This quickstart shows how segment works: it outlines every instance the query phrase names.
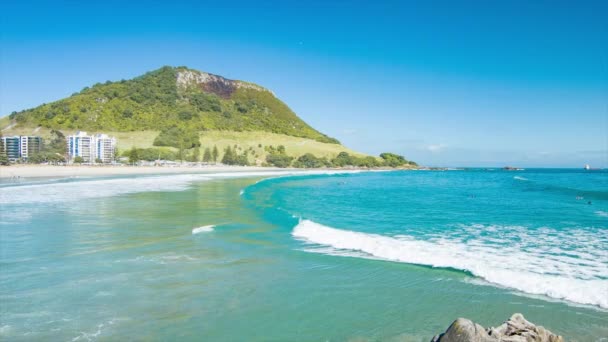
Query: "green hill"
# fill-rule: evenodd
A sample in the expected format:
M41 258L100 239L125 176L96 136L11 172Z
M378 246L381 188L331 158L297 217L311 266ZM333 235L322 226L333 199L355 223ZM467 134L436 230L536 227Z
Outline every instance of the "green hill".
M11 114L0 119L1 135L40 135L46 142L44 150L33 160L41 162L58 159L65 151L64 136L81 129L93 133L106 133L118 138L118 150L131 161L163 159L196 161L205 160L204 155L209 150L218 150L216 161L228 164L246 164L305 167L344 166L373 167L385 166L408 167L416 165L394 154L384 154L377 158L358 153L343 146L338 141L314 129L302 120L269 90L253 83L238 81L184 67L170 67L166 66L133 79L94 84L67 98Z
M125 132L153 130L160 131L176 127L182 130L193 131L234 131L238 132L261 131L315 140L322 143L339 144L337 140L320 133L302 120L269 90L252 83L231 80L215 75L182 67L170 67L166 66L133 79L102 83L87 87L67 98L33 108L9 114L10 123L3 120L4 126L11 125L15 128L22 127L38 127L68 131L76 130Z

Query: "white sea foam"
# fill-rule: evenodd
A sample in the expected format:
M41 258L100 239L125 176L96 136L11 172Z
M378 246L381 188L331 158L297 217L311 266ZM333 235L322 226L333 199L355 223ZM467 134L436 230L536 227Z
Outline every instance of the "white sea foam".
M598 216L603 217L608 217L608 212L604 211L597 211L594 213Z
M248 177L271 177L288 176L354 173L359 171L325 170L300 171L264 171L242 172L230 172L199 174L147 176L132 178L117 178L92 180L88 179L77 180L72 182L21 185L0 187L0 205L9 204L50 203L58 203L79 201L91 198L98 198L122 195L141 192L158 191L179 191L186 190L192 183L214 179Z
M530 180L524 177L518 176L514 176L513 178L517 180L523 181L527 181Z
M109 320L102 323L97 324L93 331L89 332L81 331L79 335L70 340L74 342L79 341L90 341L95 340L106 330L116 323L120 321L125 321L129 319L123 318L114 318Z
M207 226L203 226L196 228L192 229L192 235L206 232L212 232L214 229L214 225L205 225Z
M8 334L11 330L11 326L6 324L1 326L0 327L0 336Z
M428 240L421 240L405 235L394 237L343 230L325 226L309 220L301 220L291 233L294 237L303 241L332 248L335 252L326 248L319 251L328 254L345 255L344 251L352 251L364 253L365 257L444 268L452 268L467 271L488 282L527 293L546 296L571 302L608 308L608 232L602 230L594 232L579 231L560 232L547 228L537 234L530 234L525 227L494 227L502 239L485 241L478 232L484 230L474 226L468 226L469 231L464 233L467 238L447 235L434 237ZM502 234L517 236L517 239L510 239ZM569 250L578 245L577 251ZM538 242L546 236L547 241ZM511 244L507 241L518 241ZM566 240L568 246L563 246Z

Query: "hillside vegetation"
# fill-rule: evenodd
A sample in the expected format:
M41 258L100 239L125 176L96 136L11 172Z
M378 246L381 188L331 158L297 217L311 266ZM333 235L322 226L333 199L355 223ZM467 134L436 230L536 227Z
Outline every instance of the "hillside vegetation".
M83 129L91 134L104 133L116 137L118 142L115 159L130 162L165 160L242 165L266 165L282 167L414 167L415 163L395 154L385 153L377 157L360 154L341 145L338 141L319 132L304 122L269 90L252 83L237 81L183 67L164 67L131 80L94 84L67 98L34 108L13 113L0 119L1 135L39 135L45 140L44 149L35 156L16 162L83 162L78 157L68 161L65 148L65 137Z
M175 127L185 131L194 131L217 130L243 132L248 131L261 131L311 139L324 143L339 144L337 140L329 137L315 130L298 117L293 111L270 91L260 86L246 82L229 80L222 77L182 67L164 67L131 80L100 83L87 87L67 98L33 108L10 114L9 118L15 126L30 127L42 126L49 129L64 130L111 131L126 132L170 129Z

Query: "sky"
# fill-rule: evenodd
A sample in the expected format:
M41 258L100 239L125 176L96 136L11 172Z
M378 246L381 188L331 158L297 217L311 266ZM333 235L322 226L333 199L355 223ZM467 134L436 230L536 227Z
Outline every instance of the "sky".
M229 1L3 1L0 5L0 116L63 98L97 82L132 78L165 65L184 66L258 84L270 89L309 124L355 150L372 154L391 151L428 166L487 166L558 167L608 167L608 1L536 1L532 0L488 1Z

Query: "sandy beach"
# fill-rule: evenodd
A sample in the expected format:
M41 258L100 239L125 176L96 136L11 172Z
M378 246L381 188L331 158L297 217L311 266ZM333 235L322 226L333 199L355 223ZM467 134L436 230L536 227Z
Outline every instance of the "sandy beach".
M9 166L0 166L0 178L14 178L18 177L25 178L58 177L97 176L129 175L148 174L169 174L192 173L222 172L257 171L264 171L287 170L271 167L241 166L232 166L218 165L190 167L186 166L165 167L141 166L74 166L30 165L13 165Z

